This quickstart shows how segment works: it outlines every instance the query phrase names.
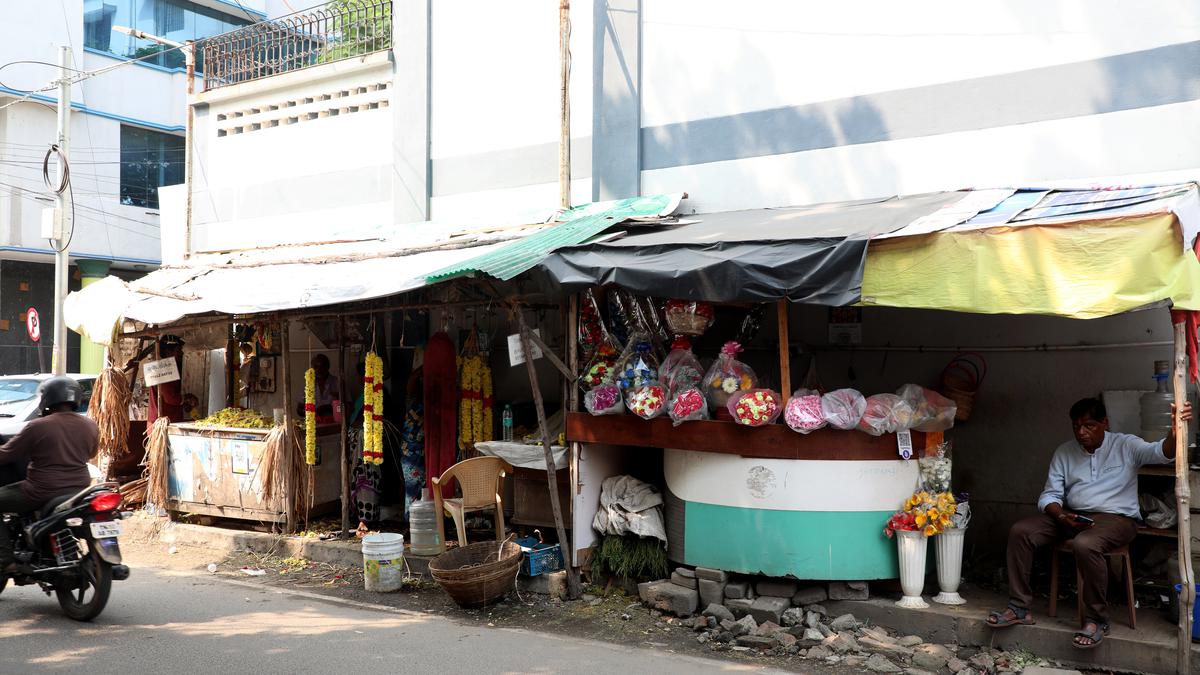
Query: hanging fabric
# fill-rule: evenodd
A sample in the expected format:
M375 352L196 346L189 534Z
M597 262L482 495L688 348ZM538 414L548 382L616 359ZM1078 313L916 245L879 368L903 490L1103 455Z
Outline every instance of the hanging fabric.
M431 479L439 476L456 462L458 414L459 408L455 349L445 330L433 335L429 340L425 351L423 388L425 413L425 458L427 486L433 491ZM453 496L448 488L443 492L447 498Z

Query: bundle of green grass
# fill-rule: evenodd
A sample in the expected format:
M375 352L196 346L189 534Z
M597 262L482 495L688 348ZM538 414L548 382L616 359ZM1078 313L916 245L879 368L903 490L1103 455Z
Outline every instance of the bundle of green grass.
M632 535L605 535L596 548L591 559L593 573L599 576L608 576L624 581L639 581L663 579L668 576L668 566L664 543L654 538L645 538Z

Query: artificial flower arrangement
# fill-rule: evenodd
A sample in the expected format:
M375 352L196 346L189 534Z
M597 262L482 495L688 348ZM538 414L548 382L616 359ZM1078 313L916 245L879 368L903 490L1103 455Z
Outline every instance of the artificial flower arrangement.
M926 538L939 534L952 526L952 518L957 511L957 503L951 492L933 493L922 490L914 494L904 502L903 508L892 515L889 519L883 531L890 539L896 531L920 531Z

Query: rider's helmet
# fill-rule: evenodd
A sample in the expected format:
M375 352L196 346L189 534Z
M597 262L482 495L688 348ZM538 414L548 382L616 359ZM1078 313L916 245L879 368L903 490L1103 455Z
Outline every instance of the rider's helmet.
M77 412L82 402L82 389L76 380L67 376L56 376L43 381L38 388L38 393L40 397L40 408L44 416L48 410L60 404L69 403Z

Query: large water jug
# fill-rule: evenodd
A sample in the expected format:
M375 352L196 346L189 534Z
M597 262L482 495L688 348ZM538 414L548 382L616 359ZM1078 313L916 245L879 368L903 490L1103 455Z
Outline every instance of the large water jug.
M437 515L435 511L436 504L432 499L428 488L422 488L422 498L411 505L409 511L409 536L411 553L417 555L435 555L442 552L442 546L437 525Z
M1170 361L1154 361L1155 369L1156 390L1142 395L1140 401L1141 435L1146 441L1157 441L1165 438L1172 426L1171 405L1175 399L1168 385L1170 377Z

